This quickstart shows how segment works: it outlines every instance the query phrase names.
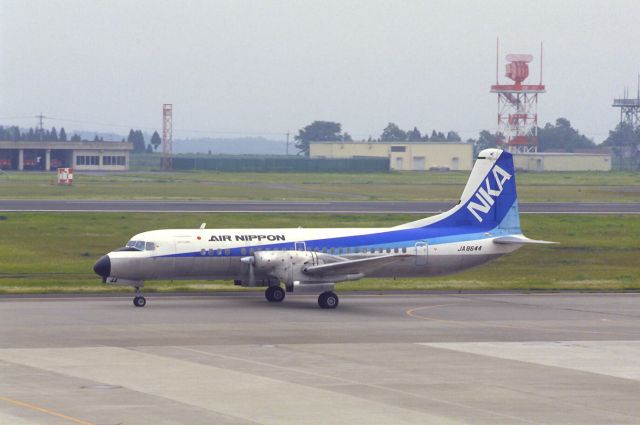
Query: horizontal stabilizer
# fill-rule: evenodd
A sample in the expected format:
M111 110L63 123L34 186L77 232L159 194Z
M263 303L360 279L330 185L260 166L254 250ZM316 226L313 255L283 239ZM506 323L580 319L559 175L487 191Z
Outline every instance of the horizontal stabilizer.
M537 240L530 239L523 235L511 235L507 236L504 236L493 239L493 242L499 244L516 244L520 245L531 244L554 244L558 242L556 242Z
M311 266L304 269L304 272L308 274L319 275L351 274L360 273L365 274L406 257L412 256L408 254L389 254L391 255L378 256L354 260L347 260L333 263Z

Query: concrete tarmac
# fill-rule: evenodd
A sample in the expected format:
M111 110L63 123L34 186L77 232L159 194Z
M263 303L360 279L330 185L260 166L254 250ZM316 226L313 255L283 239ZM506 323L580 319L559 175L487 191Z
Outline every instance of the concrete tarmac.
M636 424L640 423L640 294L441 294L399 293L379 295L342 294L338 310L320 310L314 296L290 296L281 304L268 304L259 293L194 297L148 296L147 308L134 308L129 297L60 297L54 298L0 297L0 424L458 424L462 423L485 424Z
M114 200L93 201L73 200L22 200L0 199L0 211L8 212L15 211L47 212L62 211L91 212L198 212L202 213L223 212L238 212L291 213L304 212L327 213L410 213L433 214L448 210L454 206L455 202L395 202L391 201L335 202L297 202L275 201L142 201L128 200L124 201ZM640 214L640 203L574 203L562 202L556 203L544 202L542 203L520 203L519 208L522 213L565 213L588 214Z

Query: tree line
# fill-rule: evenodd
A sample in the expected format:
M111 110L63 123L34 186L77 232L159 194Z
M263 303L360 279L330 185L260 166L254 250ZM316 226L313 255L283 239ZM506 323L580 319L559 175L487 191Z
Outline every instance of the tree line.
M300 154L309 155L309 143L313 141L353 141L352 136L347 132L342 132L341 124L336 122L326 121L316 121L299 130L294 138L296 147ZM423 135L416 126L411 130L402 130L399 126L394 123L390 122L383 130L378 138L369 137L366 142L400 142L404 141L419 142L444 142L442 141L457 142L462 140L456 131L448 131L446 134L439 131L433 130L430 135L426 131Z
M640 126L635 127L622 122L609 132L609 136L599 145L573 127L567 118L557 118L555 124L547 123L542 127L537 128L540 152L550 151L573 152L601 147L610 148L615 156L636 157L640 164ZM349 133L343 131L340 123L327 121L315 121L300 130L295 137L295 145L300 154L309 155L309 143L313 141L354 141ZM447 141L451 142L462 141L458 133L452 130L445 133L434 130L429 134L422 134L416 126L411 130L404 130L394 123L389 123L378 138L370 138L360 141L373 142L401 142L405 141L420 142L438 142ZM465 141L472 144L477 152L487 148L497 147L501 135L487 130L481 130L476 138L470 138Z
M27 130L23 130L16 126L7 126L7 127L0 125L0 140L11 141L67 141L67 135L65 129L62 127L58 132L54 126L50 129L52 130L35 128L30 128ZM81 139L79 135L75 134L69 139L72 141L80 141Z
M84 141L76 132L69 139L63 126L59 131L54 126L50 129L31 128L27 129L22 129L17 126L4 126L0 125L0 140L17 142L22 141L64 142L69 141ZM156 151L161 143L161 139L157 131L153 133L148 144L146 143L144 133L140 130L131 129L126 141L133 144L133 151L137 153ZM103 142L104 138L96 134L93 141L98 142ZM126 140L122 138L122 143Z

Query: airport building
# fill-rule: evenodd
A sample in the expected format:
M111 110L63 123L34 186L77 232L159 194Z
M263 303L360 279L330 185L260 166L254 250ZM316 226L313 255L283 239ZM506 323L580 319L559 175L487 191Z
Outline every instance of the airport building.
M124 142L109 142L81 141L77 142L65 141L48 142L44 141L0 141L0 169L11 170L54 170L58 168L67 167L82 171L84 170L121 171L129 169L129 155L133 148L132 143Z
M514 153L514 165L517 170L532 171L610 171L612 168L612 159L610 154L578 153L530 152L532 153Z
M460 142L355 142L337 141L339 142L310 142L310 158L345 158L368 157L389 158L390 169L403 171L416 170L472 170L474 159L473 144Z

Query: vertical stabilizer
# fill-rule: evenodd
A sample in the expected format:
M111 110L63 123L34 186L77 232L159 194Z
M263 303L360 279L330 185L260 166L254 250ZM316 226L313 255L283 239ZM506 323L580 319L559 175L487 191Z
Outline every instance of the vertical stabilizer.
M471 231L485 231L498 228L507 233L520 233L520 226L517 199L515 173L512 154L499 149L484 149L478 156L458 204L452 209L439 215L399 226L404 228L429 226L440 227L455 227L462 226L469 227Z

